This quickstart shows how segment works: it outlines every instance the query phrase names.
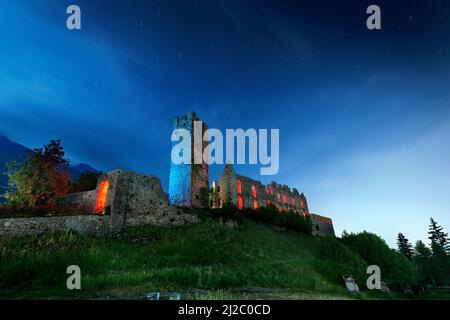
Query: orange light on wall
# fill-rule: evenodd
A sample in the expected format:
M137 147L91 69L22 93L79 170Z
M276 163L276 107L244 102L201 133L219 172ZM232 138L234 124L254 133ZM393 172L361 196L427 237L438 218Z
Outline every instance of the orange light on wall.
M301 208L304 209L305 208L303 199L300 199Z
M237 190L238 194L242 194L242 185L240 180L237 180Z
M278 202L281 202L281 197L279 193L277 193Z
M295 201L294 197L291 197L292 205L296 206L295 205Z
M256 186L254 185L252 185L252 192L254 200L253 203L254 209L258 209L257 194Z
M287 202L287 198L286 195L283 195L283 203L286 203Z
M109 186L109 181L105 180L101 182L101 183L98 190L97 197L95 205L95 213L100 214L105 210L108 192Z
M239 210L243 210L243 204L242 189L242 185L240 180L237 180L237 184L238 200L238 208Z
M239 210L243 210L243 200L242 196L239 195L238 198L238 208Z

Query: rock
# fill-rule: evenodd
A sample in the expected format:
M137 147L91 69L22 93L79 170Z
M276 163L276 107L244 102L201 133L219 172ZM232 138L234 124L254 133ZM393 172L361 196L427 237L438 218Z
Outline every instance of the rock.
M158 292L149 292L146 297L147 300L160 300L160 293Z
M179 293L175 292L171 293L169 296L169 300L181 300L181 295Z
M385 282L381 282L381 284L380 291L384 293L390 294L390 290L386 283Z
M343 278L347 291L352 294L358 294L359 292L359 288L355 280L350 276L343 276Z

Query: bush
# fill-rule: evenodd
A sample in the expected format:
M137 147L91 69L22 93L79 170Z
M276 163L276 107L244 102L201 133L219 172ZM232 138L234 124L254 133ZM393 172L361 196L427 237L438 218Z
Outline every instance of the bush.
M286 212L280 212L278 208L273 205L269 205L271 206L258 208L257 210L247 208L243 211L243 215L247 218L251 220L263 222L263 223L277 226L281 228L285 228L299 232L309 234L312 230L312 223L308 215L306 218L299 214L291 210Z
M226 202L221 208L213 209L209 209L209 212L213 218L217 219L221 219L224 222L230 220L238 222L240 225L243 221L243 217L242 212L240 212L236 206L230 202Z
M316 248L315 252L317 257L316 269L327 279L337 284L342 284L343 279L342 278L344 275L353 277L360 286L365 284L366 278L367 263L356 253L351 250L334 237L325 237L317 239Z
M301 215L292 211L288 211L286 216L287 218L287 227L290 229L300 232L308 234L312 232L312 222L309 216L304 217Z
M394 285L402 285L415 284L417 280L414 265L402 254L397 252L389 247L384 240L375 234L364 231L366 232L355 234L344 234L342 238L342 243L343 243L354 252L358 254L370 265L378 265L381 270L382 279Z

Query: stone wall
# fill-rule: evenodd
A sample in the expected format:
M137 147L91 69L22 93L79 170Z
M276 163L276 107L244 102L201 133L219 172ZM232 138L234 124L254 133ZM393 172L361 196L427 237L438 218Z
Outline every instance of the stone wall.
M155 176L141 174L135 172L118 169L101 176L99 179L99 184L105 180L109 181L109 187L107 201L107 206L110 207L112 215L121 215L156 214L163 211L171 211L175 209L170 205L168 197L162 188L161 183L159 178Z
M169 226L180 226L197 223L200 221L198 217L180 212L179 211L176 215L162 212L158 215L140 214L132 215L125 218L125 216L97 215L58 216L50 217L5 218L0 220L0 237L9 237L22 236L46 233L56 231L73 231L81 233L99 236L111 234L118 232L127 227L142 225Z
M314 214L310 214L310 216L313 226L312 234L317 236L321 236L330 235L335 236L335 234L332 219L320 215Z
M309 216L313 224L313 229L312 234L320 236L325 235L334 235L334 231L332 219L315 214L310 214L306 197L295 188L292 189L285 185L281 185L273 182L265 186L259 181L244 176L238 175L235 173L231 164L227 164L220 178L219 195L221 206L225 201L229 201L239 208L242 204L242 208L258 208L273 205L277 207L280 212L291 210L305 217ZM240 189L240 194L237 190Z
M158 215L150 215L142 214L138 215L128 216L126 220L126 226L150 225L163 226L181 226L198 223L200 221L198 217L190 214L185 214L179 211L174 214L167 214L163 212Z
M238 175L234 172L232 165L227 164L220 178L220 190L219 194L220 200L224 202L228 200L239 207L239 198L241 195L244 208L251 208L267 206L271 204L276 206L281 211L293 210L305 216L309 214L308 204L306 198L303 193L300 194L297 189L291 189L285 185L280 185L274 182L265 186L259 181L244 176ZM237 189L240 184L241 193L239 195Z
M95 214L101 214L105 212L114 216L144 215L175 214L177 209L171 205L167 195L163 190L160 179L156 176L146 175L130 171L120 169L116 169L99 177L96 190L71 194L67 195L62 201L62 204L79 206L81 208L88 208L87 212ZM104 207L101 212L96 212L96 206L97 198L100 193L99 190L106 181L107 185L106 196Z
M64 197L61 202L62 205L69 205L78 206L81 210L86 212L87 213L93 213L96 199L97 197L97 190L94 190L90 191L74 193L70 194Z
M111 216L91 215L80 215L76 216L39 217L13 218L0 219L0 236L20 236L38 234L55 231L74 231L82 233L97 235L103 235L115 232L121 229L120 225L115 225L111 223Z

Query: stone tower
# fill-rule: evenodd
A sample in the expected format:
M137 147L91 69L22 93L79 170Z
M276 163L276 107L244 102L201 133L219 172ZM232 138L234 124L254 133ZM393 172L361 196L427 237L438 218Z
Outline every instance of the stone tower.
M223 172L220 178L220 197L221 205L225 204L228 201L232 203L237 205L238 198L238 194L236 188L236 175L233 168L232 164L226 164Z
M201 137L203 137L207 127L206 123L201 123L201 126L199 126L201 120L193 112L175 118L173 124L173 129L185 129L190 133L191 139L191 143L190 154L191 164L175 164L171 161L169 184L169 198L171 203L178 206L201 207L199 195L201 187L209 187L208 168L208 164L202 159L202 164L194 164L194 146L201 146L201 150L196 151L203 153L203 151L209 142L201 140L199 144L195 144L194 131L195 126L199 132L201 129ZM172 146L178 143L173 141Z

